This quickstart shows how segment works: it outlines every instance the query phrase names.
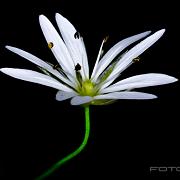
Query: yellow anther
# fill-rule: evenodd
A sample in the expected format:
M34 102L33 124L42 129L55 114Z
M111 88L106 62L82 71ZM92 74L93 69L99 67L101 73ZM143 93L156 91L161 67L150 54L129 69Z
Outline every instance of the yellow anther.
M135 62L139 62L140 61L140 57L137 57L133 59L134 64Z
M49 42L48 45L49 49L52 49L54 45L52 42Z

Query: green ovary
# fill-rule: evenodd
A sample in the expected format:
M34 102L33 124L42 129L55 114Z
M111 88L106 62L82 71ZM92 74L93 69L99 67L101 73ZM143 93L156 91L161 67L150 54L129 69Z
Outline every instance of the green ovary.
M96 95L97 95L97 88L96 88L94 83L90 80L86 80L82 82L81 86L78 87L77 90L80 95L85 96L92 96L92 97Z
M79 85L76 89L79 94L79 95L84 96L89 96L93 97L98 95L99 94L98 92L99 88L98 88L99 86L94 83L90 80L86 80L81 82L81 86ZM93 100L89 103L87 104L90 105L107 105L112 103L116 101L114 100L109 99L105 100L107 99L104 99L100 100Z

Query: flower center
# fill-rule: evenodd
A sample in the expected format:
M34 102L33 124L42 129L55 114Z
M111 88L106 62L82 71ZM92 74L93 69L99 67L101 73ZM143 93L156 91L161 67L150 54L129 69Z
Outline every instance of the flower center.
M85 80L84 82L83 80L81 86L78 87L77 90L80 95L85 96L93 96L97 95L97 89L95 88L95 84L90 80Z

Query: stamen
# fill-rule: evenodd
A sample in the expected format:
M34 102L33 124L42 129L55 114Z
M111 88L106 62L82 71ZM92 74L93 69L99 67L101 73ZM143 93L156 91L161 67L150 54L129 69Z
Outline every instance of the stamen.
M104 53L103 48L103 46L106 41L107 43L107 41L109 37L110 36L106 36L103 40L100 47L96 61L94 67L91 77L93 79L94 76L97 68L97 66L101 57L103 56L103 51Z
M77 31L74 35L75 40L76 39L79 39L80 37L80 33L78 32Z
M60 69L59 64L55 64L57 65L53 65L53 69L59 70L58 69L59 67Z
M77 72L81 70L81 66L78 62L77 65L75 67L75 71Z
M109 35L104 38L104 43L106 43L109 38Z
M137 57L133 59L134 64L135 62L139 62L140 61L140 57Z
M54 45L52 42L49 42L48 45L49 49L52 49Z

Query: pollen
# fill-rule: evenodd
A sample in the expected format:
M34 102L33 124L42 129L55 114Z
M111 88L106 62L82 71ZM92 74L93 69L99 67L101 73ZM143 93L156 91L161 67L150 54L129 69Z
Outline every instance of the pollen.
M48 45L49 49L52 49L54 45L52 42L49 42Z

